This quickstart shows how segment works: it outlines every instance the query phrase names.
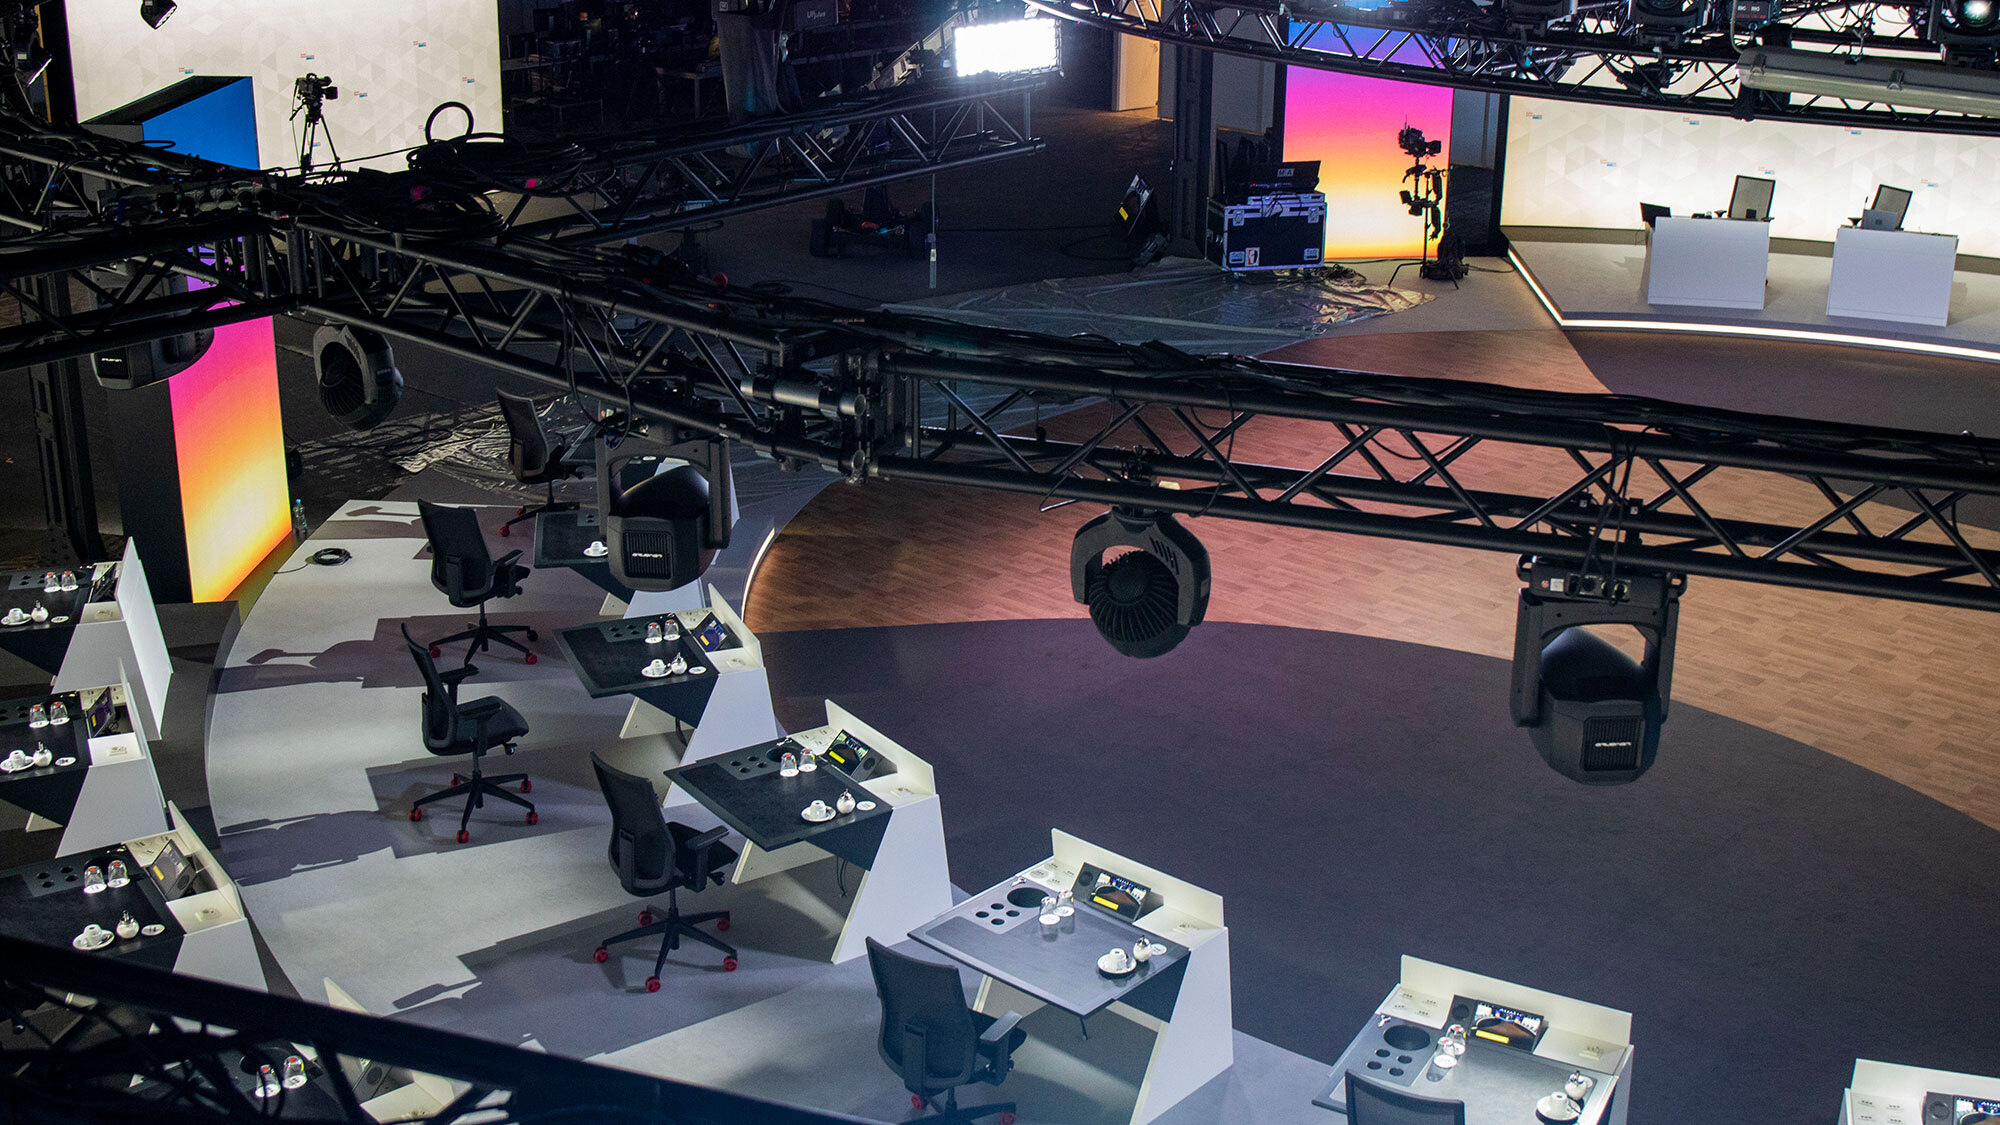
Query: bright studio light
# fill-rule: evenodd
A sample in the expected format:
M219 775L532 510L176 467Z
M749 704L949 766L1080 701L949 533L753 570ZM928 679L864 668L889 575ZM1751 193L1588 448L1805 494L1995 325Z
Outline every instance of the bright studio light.
M1966 23L1979 24L1987 22L1993 17L1995 9L1992 0L1964 0L1960 8Z
M984 74L1001 74L1053 69L1059 66L1057 20L1031 18L1011 21L971 24L960 27L954 37L956 71L961 78Z

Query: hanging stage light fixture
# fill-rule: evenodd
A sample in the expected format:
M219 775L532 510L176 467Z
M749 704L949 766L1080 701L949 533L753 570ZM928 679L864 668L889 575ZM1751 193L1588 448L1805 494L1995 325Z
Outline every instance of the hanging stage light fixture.
M1154 657L1171 650L1203 619L1210 595L1211 573L1208 555L1200 541L1170 514L1117 506L1081 527L1073 542L1070 567L1073 598L1088 607L1097 630L1118 651L1132 657ZM1128 549L1106 561L1108 550Z
M661 448L637 449L641 442L628 438L614 454L604 442L598 442L597 506L613 578L636 591L670 591L698 579L712 562L717 551L729 545L736 513L729 443L726 439L697 438ZM662 468L668 459L687 463Z
M355 431L368 431L384 421L400 401L404 383L388 341L378 332L341 325L325 325L314 334L313 353L321 405L337 420Z
M173 0L141 0L140 13L147 24L154 30L158 30L176 10L178 4Z
M1527 586L1520 592L1512 681L1512 713L1516 725L1529 727L1538 750L1551 767L1575 781L1597 786L1635 781L1653 765L1669 703L1679 598L1685 587L1685 575L1615 572L1609 576L1585 572L1572 561L1523 558L1518 569ZM1644 659L1637 662L1583 627L1591 625L1630 626L1645 640Z

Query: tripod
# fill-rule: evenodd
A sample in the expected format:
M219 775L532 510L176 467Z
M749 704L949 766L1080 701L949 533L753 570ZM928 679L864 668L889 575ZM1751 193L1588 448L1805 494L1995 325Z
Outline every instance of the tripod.
M326 98L339 96L329 80L309 74L295 82L295 105L289 119L296 121L303 112L304 120L300 143L299 166L302 173L310 173L313 168L313 153L319 139L323 137L333 158L332 168L338 170L342 162L323 116L323 106Z
M1458 278L1465 274L1462 264L1446 262L1442 254L1445 226L1442 210L1446 172L1442 169L1428 167L1425 162L1431 151L1412 152L1415 162L1405 173L1403 178L1412 182L1412 190L1401 190L1400 197L1411 215L1420 217L1423 222L1423 247L1419 262L1399 264L1388 282L1392 287L1401 269L1411 264L1418 265L1420 277L1433 280L1449 280L1458 288ZM1441 251L1439 261L1431 261L1431 244L1434 238L1439 242Z

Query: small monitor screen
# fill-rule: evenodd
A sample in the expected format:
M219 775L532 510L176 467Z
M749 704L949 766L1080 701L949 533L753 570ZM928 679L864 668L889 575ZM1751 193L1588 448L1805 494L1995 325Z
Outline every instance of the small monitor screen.
M845 731L840 731L823 752L824 757L843 770L860 779L872 776L876 754L871 748Z
M1532 1049L1540 1039L1546 1025L1543 1016L1480 1001L1474 1004L1472 1034L1477 1038L1521 1049Z
M1980 1099L1961 1097L1954 1097L1951 1125L1989 1125L1989 1123L2000 1123L2000 1099Z
M1145 913L1149 887L1086 863L1079 872L1073 891L1074 897L1099 909L1130 919L1137 919Z
M720 648L732 647L734 639L728 628L712 612L705 615L693 631L693 635L704 651L714 651Z
M192 882L194 873L191 866L176 844L168 842L147 869L167 900L173 900L184 895Z
M1729 214L1732 219L1769 220L1776 182L1769 179L1739 175L1736 179L1730 206Z
M1879 184L1871 210L1879 210L1893 212L1896 227L1900 228L1913 195L1912 191Z

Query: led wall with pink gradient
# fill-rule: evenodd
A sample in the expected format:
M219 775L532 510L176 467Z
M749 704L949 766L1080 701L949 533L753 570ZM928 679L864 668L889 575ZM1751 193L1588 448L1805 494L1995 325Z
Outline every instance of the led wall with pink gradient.
M1291 66L1286 68L1282 141L1284 160L1320 160L1320 188L1327 200L1324 257L1329 261L1418 256L1423 247L1423 220L1409 214L1398 193L1412 185L1402 177L1413 161L1397 144L1398 132L1407 124L1421 129L1428 139L1445 142L1445 150L1430 163L1437 168L1448 164L1453 92L1447 88Z
M272 320L265 318L216 328L211 346L199 360L168 381L192 601L225 600L291 532Z

